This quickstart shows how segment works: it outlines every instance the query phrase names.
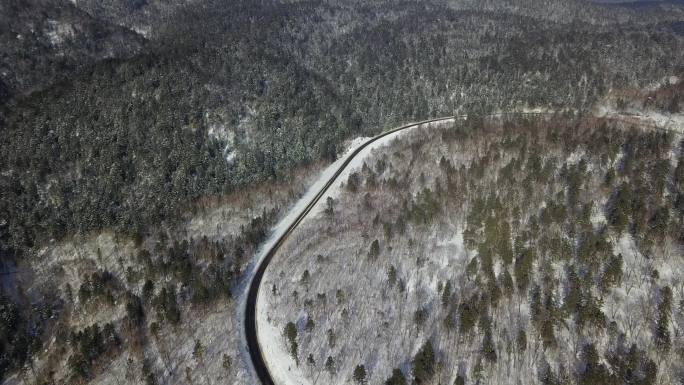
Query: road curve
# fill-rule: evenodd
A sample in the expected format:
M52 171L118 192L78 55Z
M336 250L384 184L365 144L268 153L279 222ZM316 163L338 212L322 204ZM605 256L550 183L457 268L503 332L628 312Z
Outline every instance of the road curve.
M315 196L311 200L266 253L256 268L254 275L249 285L244 316L245 334L249 355L258 378L262 385L275 385L264 359L258 340L256 318L256 303L261 282L268 265L280 247L293 231L306 216L349 164L364 148L376 141L390 134L410 128L429 123L444 121L457 118L460 116L447 116L413 123L392 129L369 139L348 155L344 161Z
M467 115L457 115L421 121L395 128L380 134L366 141L347 156L343 162L324 185L273 244L260 261L249 285L244 316L245 337L250 358L257 376L262 385L275 385L264 359L258 340L256 318L256 307L258 294L261 282L268 265L282 244L313 208L348 165L361 151L374 142L393 133L424 124L449 120L467 118ZM555 112L506 112L504 113L492 114L487 116L519 115L526 116L551 115ZM644 122L640 123L651 126L657 130L682 134L680 132ZM620 117L608 117L602 118L621 121Z

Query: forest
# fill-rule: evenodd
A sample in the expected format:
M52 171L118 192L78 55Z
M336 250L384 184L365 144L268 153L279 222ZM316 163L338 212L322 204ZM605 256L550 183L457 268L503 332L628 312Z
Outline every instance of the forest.
M112 0L0 0L0 347L0 382L21 383L213 383L226 380L250 384L244 358L239 354L235 296L240 293L257 250L277 222L319 171L342 153L349 140L420 119L460 114L481 118L502 111L575 111L587 115L607 99L619 110L647 110L670 117L681 113L684 70L683 8L667 2L640 9L575 0L381 0L260 0ZM651 185L635 186L616 169L609 186L625 181L616 201L630 210L646 210L641 219L617 210L613 222L632 234L671 233L682 200L657 208L631 203ZM386 229L391 233L426 220L440 203L431 190L406 203L407 217ZM419 346L423 363L441 354L438 345ZM353 362L350 373L357 367L360 381L374 373L370 363ZM661 161L658 190L671 197ZM376 246L365 245L370 253L382 256L385 245L379 237ZM385 373L397 383L409 372L404 366L399 373ZM365 176L358 174L358 188L359 193L366 188ZM429 323L434 315L420 311L416 317ZM479 234L475 227L466 230L463 237ZM488 198L473 205L498 205ZM230 336L223 341L210 338L217 333ZM605 357L604 346L597 343L598 356ZM647 237L639 245L660 242ZM576 125L560 125L575 133ZM577 199L574 189L564 198ZM321 365L328 357L313 357Z
M3 253L16 256L47 240L109 228L140 238L151 224L175 220L179 211L199 197L226 193L246 185L282 178L296 166L334 157L343 138L411 120L468 111L484 112L531 106L588 109L607 89L644 86L660 80L664 75L681 74L682 64L682 37L672 23L673 14L639 18L624 10L627 23L593 23L608 12L598 6L593 17L585 10L569 23L560 23L545 15L533 15L529 5L516 12L503 7L458 7L438 2L394 2L366 4L335 2L258 3L245 1L226 6L223 2L209 2L184 9L173 23L162 23L139 54L129 58L123 54L105 58L63 80L28 94L16 84L17 96L5 102L0 114L3 198L0 209L6 222L0 228ZM7 74L17 83L22 65ZM579 9L572 2L558 9Z
M279 340L277 351L266 358L285 383L467 384L474 383L605 384L676 384L684 380L684 288L682 250L684 243L684 161L681 156L684 141L681 133L665 132L588 116L556 116L471 119L443 127L423 127L378 150L340 183L341 188L330 193L326 209L297 229L268 271L260 299L263 335Z

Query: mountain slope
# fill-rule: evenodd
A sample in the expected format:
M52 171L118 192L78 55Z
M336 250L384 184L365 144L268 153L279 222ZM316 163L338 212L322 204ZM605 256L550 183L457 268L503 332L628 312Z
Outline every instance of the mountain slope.
M74 6L69 0L3 0L0 4L0 39L3 43L0 47L0 88L5 90L0 92L0 104L11 95L27 93L43 88L57 81L65 80L79 71L98 61L109 58L127 58L140 51L145 46L145 39L129 30L92 17Z

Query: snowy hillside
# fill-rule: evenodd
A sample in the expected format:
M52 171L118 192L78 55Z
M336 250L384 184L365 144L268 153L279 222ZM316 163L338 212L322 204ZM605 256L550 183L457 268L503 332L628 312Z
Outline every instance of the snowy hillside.
M404 378L417 384L487 383L491 384L566 383L678 383L684 374L684 260L683 256L684 168L681 159L682 135L666 134L603 119L555 116L546 119L474 120L441 129L418 129L374 153L344 177L344 185L290 237L267 270L258 302L260 340L273 375L284 384L402 384Z

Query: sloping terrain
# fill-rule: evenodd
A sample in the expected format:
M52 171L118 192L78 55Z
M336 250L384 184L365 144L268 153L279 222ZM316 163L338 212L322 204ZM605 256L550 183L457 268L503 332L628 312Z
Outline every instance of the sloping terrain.
M69 0L3 0L0 4L0 99L0 105L16 94L23 94L42 89L55 82L66 80L76 73L101 60L111 58L129 58L142 50L145 45L145 39L128 29L97 19L77 8Z
M680 8L665 6L642 11L597 6L580 0L422 1L288 1L216 0L180 1L0 0L0 195L0 262L3 291L0 297L0 379L16 382L48 382L53 370L55 382L146 383L179 383L250 382L247 359L237 354L232 294L244 287L245 272L270 228L303 190L310 176L338 155L346 140L423 118L461 113L475 114L535 108L588 110L620 90L653 88L672 76L682 76L684 42L677 21L683 20ZM681 108L677 88L655 95L654 111L671 116L662 106ZM247 193L261 202L235 201ZM224 352L233 370L221 370ZM176 355L163 346L181 346Z
M11 273L3 275L4 282L13 281L14 286L4 287L0 302L3 317L2 340L7 348L0 357L4 383L11 384L111 384L134 383L156 384L175 383L211 384L221 382L252 384L248 363L240 354L239 318L235 308L236 289L243 285L243 271L260 244L265 240L268 230L310 182L308 175L317 173L317 167L300 170L288 184L275 184L265 188L253 188L198 203L176 226L162 226L143 239L134 239L112 231L74 237L71 241L48 243ZM30 308L20 308L13 301L34 301Z
M69 0L78 8L101 20L105 20L113 24L123 26L136 32L148 38L154 38L158 32L159 28L172 21L176 16L176 12L183 12L185 6L193 6L199 1L195 0L112 0L108 1L88 0Z
M378 152L352 173L316 216L304 222L288 240L267 271L259 301L267 362L292 383L347 383L358 382L400 384L403 378L414 383L581 383L678 383L684 377L682 331L684 326L683 243L682 135L601 119L557 115L543 118L515 118L500 120L468 120L440 130L418 130Z

